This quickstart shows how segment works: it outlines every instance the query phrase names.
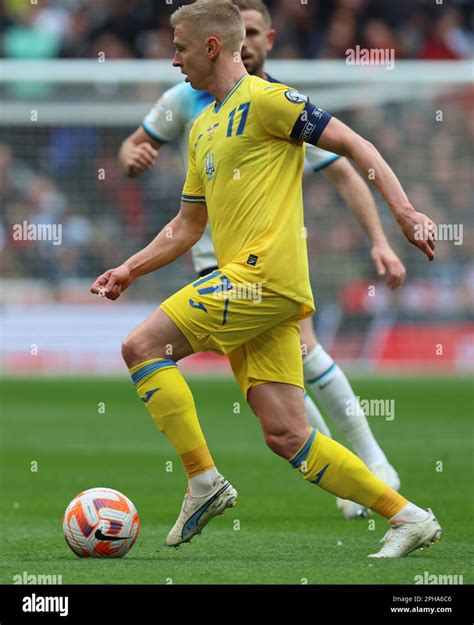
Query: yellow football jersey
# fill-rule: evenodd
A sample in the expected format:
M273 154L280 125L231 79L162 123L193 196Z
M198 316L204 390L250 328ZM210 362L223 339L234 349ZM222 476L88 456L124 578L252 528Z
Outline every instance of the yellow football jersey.
M190 132L188 170L182 198L186 202L206 202L213 241L219 266L236 270L244 281L261 283L267 289L301 303L299 317L303 318L315 311L309 278L306 239L303 217L302 176L305 154L304 143L291 138L291 133L306 104L307 98L278 83L270 83L257 77L245 74L221 103L213 103L197 118Z

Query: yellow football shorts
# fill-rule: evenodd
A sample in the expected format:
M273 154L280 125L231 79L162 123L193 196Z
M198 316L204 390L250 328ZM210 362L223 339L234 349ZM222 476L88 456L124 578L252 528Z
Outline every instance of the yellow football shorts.
M186 286L162 303L160 307L174 322L189 341L195 352L210 351L228 355L236 379L245 398L249 388L265 382L280 382L304 387L298 316L301 304L265 289L259 285L240 282L237 272L222 268Z

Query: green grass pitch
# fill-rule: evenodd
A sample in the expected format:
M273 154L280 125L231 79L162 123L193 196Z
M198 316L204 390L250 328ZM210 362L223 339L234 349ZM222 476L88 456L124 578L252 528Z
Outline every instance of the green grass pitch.
M401 477L403 494L423 507L432 506L444 529L443 541L427 550L415 552L403 560L370 561L366 555L376 550L387 524L375 515L375 528L369 520L343 521L333 496L304 481L288 464L265 447L257 419L243 401L234 380L190 380L206 437L218 467L240 492L237 506L211 522L193 542L176 550L163 546L166 534L177 517L185 490L184 472L169 442L158 432L128 380L11 379L0 382L2 400L0 476L0 583L11 584L15 575L62 575L62 583L114 583L191 584L204 583L413 584L417 575L462 575L464 584L473 583L471 543L472 489L472 406L471 383L468 379L437 378L430 380L419 378L389 379L376 378L353 381L356 393L363 398L395 399L395 419L389 422L383 417L370 417L372 428ZM132 551L122 560L79 559L67 548L60 525L65 507L78 492L98 485L122 490L136 504L141 520L141 533ZM173 461L173 471L167 471L167 461Z

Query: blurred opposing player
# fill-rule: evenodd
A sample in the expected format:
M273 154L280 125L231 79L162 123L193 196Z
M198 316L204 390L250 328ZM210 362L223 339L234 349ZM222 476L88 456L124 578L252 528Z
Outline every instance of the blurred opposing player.
M300 320L305 381L325 410L343 432L356 453L378 477L397 490L401 487L398 475L390 464L371 431L365 415L344 373L318 342L314 332L312 319ZM146 117L142 125L122 143L119 157L120 163L126 175L137 176L154 165L158 151L168 142L179 139L184 162L186 164L189 131L195 119L214 99L210 93L194 90L189 83L181 83L165 92ZM306 157L315 172L322 171L336 187L343 198L353 211L372 243L371 253L379 276L388 273L388 285L393 289L401 285L405 276L405 268L389 244L383 231L373 197L367 185L347 158L342 157L307 144ZM272 83L279 82L265 72L264 65L268 52L272 49L276 34L266 5L260 0L233 0L241 11L246 29L246 37L242 50L242 60L248 72ZM203 236L192 249L193 260L196 271L201 278L218 268L209 225ZM305 404L310 423L327 436L331 436L329 429L310 395L305 392ZM337 503L346 518L356 518L367 514L368 510L353 502L338 499ZM348 412L347 406L354 407Z
M219 269L180 290L161 304L161 308L130 333L121 350L139 394L159 429L167 435L181 459L190 483L181 511L165 542L172 547L189 541L214 517L235 504L238 492L217 470L205 440L190 391L175 362L195 352L210 350L228 355L235 376L244 395L260 421L267 445L302 474L303 478L344 499L355 501L389 519L392 524L376 557L400 557L439 538L441 529L431 510L421 510L375 476L357 456L308 424L303 395L304 386L298 320L313 314L314 306L309 279L306 240L302 235L303 213L301 184L304 161L303 141L351 157L365 174L373 167L377 173L374 181L407 238L433 260L435 223L414 210L394 174L373 146L297 92L248 74L238 57L246 34L240 11L228 0L200 0L177 10L171 17L176 53L173 61L194 88L211 92L216 100L195 120L189 138L188 169L179 213L145 248L117 267L104 272L91 287L92 294L105 289L106 297L115 301L136 278L171 263L200 240L209 218ZM260 285L262 297L257 305L243 295L247 288ZM414 233L419 223L428 227L428 239L419 241Z

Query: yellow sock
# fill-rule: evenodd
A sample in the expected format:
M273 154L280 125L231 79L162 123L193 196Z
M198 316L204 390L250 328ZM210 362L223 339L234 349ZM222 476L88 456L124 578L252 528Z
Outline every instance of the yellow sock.
M370 472L366 465L354 454L340 444L313 428L305 442L298 452L291 457L290 462L294 468L299 469L305 479L342 498L353 501L373 510L386 518L390 518L399 512L408 502L405 498Z
M187 384L174 361L170 359L158 358L146 361L130 369L130 373L135 384L138 394L144 403L157 427L167 436L175 448L180 457L189 479L197 476L215 466L207 446L198 418L192 394Z

